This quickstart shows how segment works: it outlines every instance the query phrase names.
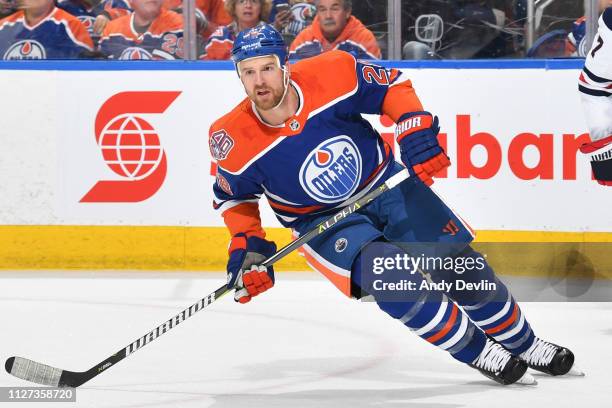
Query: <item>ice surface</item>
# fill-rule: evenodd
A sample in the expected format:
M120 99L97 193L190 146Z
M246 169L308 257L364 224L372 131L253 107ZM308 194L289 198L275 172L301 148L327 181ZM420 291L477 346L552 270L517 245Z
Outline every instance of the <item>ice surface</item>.
M555 378L535 373L538 387L500 386L412 334L408 329L381 312L375 304L347 300L329 283L313 273L277 273L277 287L243 306L226 296L79 388L76 403L52 403L52 407L168 407L263 408L412 407L435 408L468 407L608 407L612 398L609 378L612 361L612 303L524 303L520 304L538 336L571 348L587 376ZM66 370L85 371L223 284L223 273L123 272L65 272L0 272L0 360L17 355ZM1 372L0 386L29 386L24 381ZM44 405L20 403L19 407Z

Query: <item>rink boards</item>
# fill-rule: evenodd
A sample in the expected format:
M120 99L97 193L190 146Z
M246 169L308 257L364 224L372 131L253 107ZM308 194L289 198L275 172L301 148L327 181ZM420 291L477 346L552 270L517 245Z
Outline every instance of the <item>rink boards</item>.
M225 265L227 236L220 215L213 212L211 187L215 174L207 143L209 125L243 98L243 91L230 64L127 64L35 62L19 66L7 63L1 66L4 82L0 110L6 113L0 133L0 267L8 269L33 268L97 268L217 270ZM554 62L513 62L394 64L407 73L425 107L440 117L441 136L453 165L433 186L438 194L477 230L481 241L611 242L612 221L609 210L610 192L590 180L589 162L576 149L588 137L576 85L581 61ZM135 156L120 158L110 148L119 133L139 138L146 147ZM273 238L284 244L290 239L264 203L262 219ZM392 124L373 115L367 118L385 138L392 139ZM301 270L307 268L300 258L292 255L279 269Z

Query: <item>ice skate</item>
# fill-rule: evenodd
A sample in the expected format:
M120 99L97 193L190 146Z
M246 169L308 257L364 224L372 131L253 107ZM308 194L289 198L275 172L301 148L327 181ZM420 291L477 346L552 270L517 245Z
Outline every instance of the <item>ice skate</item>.
M513 384L536 385L537 381L527 372L528 365L525 361L518 357L514 356L501 345L492 341L487 338L485 347L479 356L469 365L474 368L478 369L483 375L501 384L506 385Z
M574 354L567 348L548 342L536 337L534 342L529 349L519 355L528 364L529 368L548 374L555 376L564 375L584 376L585 374L574 365Z

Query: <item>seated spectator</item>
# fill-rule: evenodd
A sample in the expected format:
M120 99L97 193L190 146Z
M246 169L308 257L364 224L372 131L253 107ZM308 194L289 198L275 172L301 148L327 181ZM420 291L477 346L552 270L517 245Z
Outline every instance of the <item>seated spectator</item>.
M199 33L203 38L208 39L213 32L217 30L218 27L230 24L232 20L225 7L224 0L195 0L196 12L196 19L197 29ZM182 14L182 0L164 0L163 6L168 9Z
M290 59L301 59L317 55L327 51L337 49L349 52L357 58L364 59L381 59L381 52L376 39L372 32L365 27L357 18L351 15L352 9L352 0L319 0L315 2L317 9L317 14L312 24L301 31L290 46Z
M0 0L0 19L1 19L8 16L9 15L14 13L17 9L16 1L14 0Z
M99 22L96 26L96 18L101 15L110 20L128 14L132 11L128 0L60 0L56 5L61 9L78 18L86 27L90 36L95 40L102 34L103 27Z
M567 35L565 51L565 56L572 57L585 57L589 49L586 43L586 17L584 16L574 22L572 27L572 31ZM612 0L599 0L599 16L608 7L612 7Z
M0 21L0 57L5 60L26 59L73 59L87 56L93 49L93 43L84 25L75 17L60 9L55 6L54 0L21 0L19 10Z
M200 59L209 60L230 60L232 47L237 34L241 31L254 27L259 24L266 21L269 14L270 4L270 0L225 0L225 8L233 19L231 24L218 28L208 41L205 47L204 52Z
M131 3L134 10L131 14L111 21L105 27L100 43L100 51L109 58L123 60L139 60L162 59L171 60L183 57L183 20L181 15L162 7L163 0L132 0Z

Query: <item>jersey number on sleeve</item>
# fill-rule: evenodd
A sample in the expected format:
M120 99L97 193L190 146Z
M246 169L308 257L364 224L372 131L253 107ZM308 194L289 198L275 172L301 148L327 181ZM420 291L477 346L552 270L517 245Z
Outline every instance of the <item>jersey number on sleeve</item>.
M602 48L603 44L603 38L600 36L599 35L597 39L598 45L592 50L591 55L593 57L595 57L595 53Z
M385 68L366 65L362 68L363 79L368 83L375 82L380 85L389 85L389 77Z

